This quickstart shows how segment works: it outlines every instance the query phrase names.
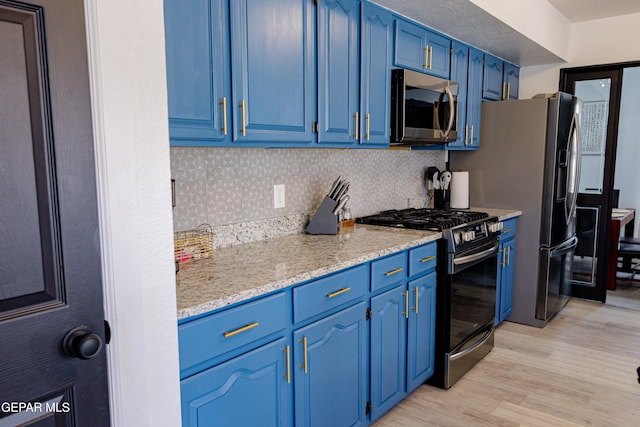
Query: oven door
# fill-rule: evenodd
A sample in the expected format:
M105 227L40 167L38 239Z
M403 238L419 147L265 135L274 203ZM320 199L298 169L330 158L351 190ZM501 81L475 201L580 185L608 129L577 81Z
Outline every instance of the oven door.
M446 351L445 388L449 388L491 350L493 346L493 330L495 312L498 257L499 242L495 240L472 251L458 254L449 254L448 278L451 286L449 347Z

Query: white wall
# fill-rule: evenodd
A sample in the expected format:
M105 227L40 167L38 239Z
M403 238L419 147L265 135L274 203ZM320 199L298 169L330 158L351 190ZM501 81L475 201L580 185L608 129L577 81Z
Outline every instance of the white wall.
M144 0L133 2L122 0L101 1L86 0L92 89L94 108L97 171L102 241L106 316L112 327L112 341L108 348L109 369L112 392L112 424L118 426L180 426L180 404L174 262L173 254L168 127L166 96L163 11L162 1Z
M614 187L620 189L619 207L636 208L636 214L640 213L640 169L637 164L640 159L640 141L638 137L638 117L640 117L640 67L625 68L623 75L623 80L621 106L619 123L617 153ZM640 220L636 220L635 236L640 228Z
M522 68L520 76L520 98L529 98L538 93L551 93L558 90L560 68L565 68L581 66L614 63L640 60L640 43L636 43L640 38L640 13L572 24L569 41L569 50L568 61L562 64L528 67Z

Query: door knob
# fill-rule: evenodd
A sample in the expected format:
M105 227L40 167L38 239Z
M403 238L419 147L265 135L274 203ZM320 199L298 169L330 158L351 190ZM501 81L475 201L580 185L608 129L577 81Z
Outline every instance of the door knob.
M64 353L72 357L77 357L81 359L89 359L97 355L100 351L103 345L102 339L96 334L92 332L85 326L78 326L68 331L63 339L62 346Z

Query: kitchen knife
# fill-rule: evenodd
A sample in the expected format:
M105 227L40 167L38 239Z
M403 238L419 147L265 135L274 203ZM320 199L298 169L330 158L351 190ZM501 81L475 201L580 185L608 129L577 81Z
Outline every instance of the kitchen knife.
M336 201L338 201L342 190L346 184L346 182L341 180L338 186L334 192L332 194L331 198Z
M334 199L335 201L334 194L338 188L342 180L342 178L343 177L339 176L338 177L334 182L330 191L328 194L328 197Z
M335 215L338 215L340 211L346 204L350 197L347 195L343 195L340 199L337 206L336 207L333 211L334 216Z
M338 200L347 193L350 185L350 182L346 182L344 186L340 189L336 197L336 200Z

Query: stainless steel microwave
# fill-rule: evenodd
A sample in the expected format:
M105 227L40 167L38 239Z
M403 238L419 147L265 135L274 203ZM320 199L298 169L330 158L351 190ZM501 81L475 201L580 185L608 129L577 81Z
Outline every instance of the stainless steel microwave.
M447 80L405 69L393 69L392 74L391 107L391 145L400 146L419 146L440 144L457 140L458 135L457 130L457 112L458 84Z

